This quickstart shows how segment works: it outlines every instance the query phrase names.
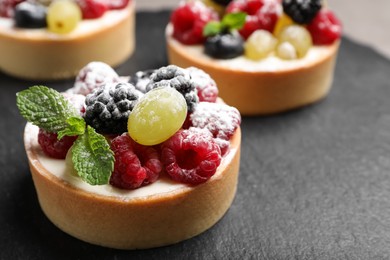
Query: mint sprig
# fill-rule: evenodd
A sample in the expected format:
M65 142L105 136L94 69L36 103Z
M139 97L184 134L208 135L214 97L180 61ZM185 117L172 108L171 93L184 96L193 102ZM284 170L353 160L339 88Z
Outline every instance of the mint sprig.
M223 17L221 21L212 21L206 24L206 25L203 30L203 36L208 37L216 35L220 33L229 32L240 29L244 26L247 14L243 12L237 12L235 13L231 13L227 14Z
M72 162L78 174L83 180L92 185L100 185L108 183L114 166L114 155L105 137L96 133L92 127L88 126L86 132L77 139L72 147Z
M63 95L53 89L48 88L44 86L33 86L16 94L16 104L22 116L28 121L49 132L57 133L71 127L67 121L71 118L77 118L82 119L75 107L68 101L67 101Z
M66 136L79 136L71 148L73 165L79 176L87 183L93 185L97 185L108 184L113 170L115 158L113 153L105 137L95 132L93 128L89 126L86 129L86 123L77 110L62 94L54 90L44 86L34 86L16 94L17 100L16 99L17 106L21 114L26 120L39 127L49 132L57 133L59 140Z

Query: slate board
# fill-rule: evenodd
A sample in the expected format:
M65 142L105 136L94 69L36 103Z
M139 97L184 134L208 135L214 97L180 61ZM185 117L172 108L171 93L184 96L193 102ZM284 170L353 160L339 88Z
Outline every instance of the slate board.
M23 146L22 137L25 120L19 116L15 103L15 93L27 87L39 83L15 79L0 73L0 172L0 259L81 259L95 257L99 259L356 259L385 259L390 257L390 82L390 61L382 57L372 50L344 38L340 49L333 89L326 99L312 106L275 116L243 118L242 156L238 192L233 204L223 219L208 231L194 238L175 245L149 250L127 251L107 249L82 242L60 231L45 217L39 207ZM119 75L128 75L138 70L160 67L167 64L163 31L169 17L169 11L137 13L137 51L133 57L117 69ZM60 90L72 87L73 80L57 82L38 82Z

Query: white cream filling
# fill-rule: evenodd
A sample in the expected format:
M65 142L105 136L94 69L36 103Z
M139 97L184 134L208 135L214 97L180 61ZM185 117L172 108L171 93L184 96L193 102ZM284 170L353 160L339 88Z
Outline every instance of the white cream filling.
M46 28L32 29L16 28L14 25L13 19L0 17L0 34L8 35L16 38L20 38L39 39L46 38L52 40L63 40L72 39L76 37L94 33L103 29L117 23L126 18L129 12L129 8L133 8L129 6L129 7L123 9L117 10L110 10L105 13L102 17L95 19L85 19L80 22L74 30L69 33L65 34L59 34L51 32Z
M300 67L308 67L312 64L317 61L319 57L329 56L333 49L329 46L313 46L303 58L291 60L284 60L279 58L272 54L266 58L256 61L248 59L244 56L240 56L232 59L215 59L205 54L203 45L184 45L172 37L173 28L171 24L169 24L166 29L166 36L173 46L190 56L195 57L199 60L218 67L239 71L250 72L274 72L284 70L296 69Z
M145 197L177 191L177 190L190 187L188 185L176 182L165 176L160 177L155 183L133 190L127 190L116 188L110 185L105 185L93 186L83 181L79 177L72 175L66 165L65 160L54 159L47 156L43 153L39 146L37 139L39 128L29 123L28 123L25 130L25 142L27 151L31 149L37 153L37 159L31 163L34 164L40 164L49 172L60 179L79 189L99 195L107 196L111 196L125 200L136 198ZM222 160L219 169L226 166L233 158L235 151L233 148Z

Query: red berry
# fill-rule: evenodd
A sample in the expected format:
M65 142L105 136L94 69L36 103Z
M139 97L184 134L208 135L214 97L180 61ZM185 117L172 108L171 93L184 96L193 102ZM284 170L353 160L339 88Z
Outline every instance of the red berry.
M108 6L104 2L97 0L77 0L78 5L79 5L82 12L83 19L95 19L101 17L108 10Z
M306 26L311 35L315 45L326 45L331 44L335 41L341 37L342 27L340 20L338 19L332 11L322 8L317 14L311 22L311 23Z
M279 2L275 0L235 0L230 3L227 7L226 12L228 13L239 12L243 12L247 13L246 21L243 27L239 31L242 36L246 39L256 30L263 29L272 32L275 26L281 11L281 6Z
M214 141L210 133L204 129L191 128L187 130L180 130L172 137L162 144L161 150L162 152L162 160L165 170L172 179L183 183L194 184L199 184L204 182L211 178L215 173L221 161L221 152L219 146Z
M196 107L194 111L190 116L192 126L199 128L204 128L209 130L212 134L214 138L220 138L224 140L230 140L231 137L240 124L241 122L241 117L239 111L234 107L229 106L225 104L219 103L200 102Z
M218 95L218 89L216 84L214 80L207 73L200 69L194 67L186 68L188 72L189 71L191 79L194 83L197 90L197 94L199 99L199 102L216 102Z
M115 155L115 159L114 170L110 180L110 184L116 187L124 189L134 189L154 182L157 180L162 169L162 164L159 158L158 150L150 146L144 146L137 143L131 139L127 133L124 134L113 139L111 143L111 148Z
M51 133L46 131L42 129L39 129L38 138L38 142L42 149L44 153L50 157L57 159L65 159L67 153L69 149L77 138L77 136L65 136L60 140L58 140L58 135L55 133Z
M104 0L108 3L107 5L111 10L118 9L122 9L124 8L129 4L130 0Z
M206 24L210 21L214 20L218 20L218 14L210 8L206 7L202 2L198 1L192 1L183 4L178 7L172 14L170 20L173 26L173 37L184 44L199 44L204 42L205 38L203 35L203 29Z
M0 17L4 17L9 18L13 17L15 6L20 3L26 1L24 0L0 0Z

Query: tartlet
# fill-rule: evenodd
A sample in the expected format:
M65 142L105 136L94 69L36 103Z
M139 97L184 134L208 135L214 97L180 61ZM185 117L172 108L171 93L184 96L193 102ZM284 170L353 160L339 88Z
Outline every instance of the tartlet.
M240 160L241 131L239 126L240 118L237 110L226 105L218 98L215 105L229 107L229 111L234 113L235 127L218 135L221 146L214 144L218 154L222 154L219 165L213 174L200 182L193 183L181 182L167 174L167 168L160 173L160 177L151 183L146 182L136 189L123 189L113 186L113 176L117 170L116 165L109 184L95 186L87 183L75 172L75 168L71 160L74 149L69 149L66 159L55 159L48 155L38 139L42 129L31 123L27 123L24 133L24 143L33 180L41 207L46 216L59 228L65 232L83 241L102 246L120 249L134 249L158 247L175 243L188 239L205 231L214 225L226 213L233 201L237 188ZM201 123L190 123L189 119L195 121L192 115L199 113L196 106L183 125L190 124L197 127L202 127ZM161 161L164 162L164 152L169 139L160 145L161 154ZM112 147L114 142L118 137L107 135ZM211 103L204 104L200 102L197 106L204 106L207 111ZM211 132L205 128L197 131L205 132L212 137ZM18 106L22 112L24 104L18 101ZM223 139L227 132L230 138ZM22 99L22 94L18 94L18 100ZM157 90L167 88L159 86ZM215 139L206 139L213 143ZM84 100L77 97L73 99ZM116 160L122 159L116 156ZM138 102L142 102L142 97Z
M130 1L126 7L118 10L107 10L103 16L95 19L83 19L72 32L64 34L58 34L50 31L46 28L33 29L23 28L15 28L13 19L4 17L0 17L0 70L8 74L16 77L34 80L54 80L74 77L83 66L92 61L98 60L106 63L112 66L118 66L130 57L134 50L135 44L135 1Z
M220 96L229 104L239 109L242 115L266 115L285 111L313 103L327 96L331 88L340 40L336 38L327 44L315 43L302 57L294 58L281 58L276 55L276 49L263 57L258 59L248 58L245 41L242 53L232 58L221 58L210 56L201 43L187 43L187 38L182 39L176 35L173 22L180 13L176 14L166 28L167 49L169 62L183 67L194 66L206 71L215 80L218 85ZM302 28L306 26L297 24L283 12L278 1L269 1L257 0L256 2L275 2L278 7L275 12L275 23L267 28L258 30L269 32L273 34L276 39L282 29L294 24ZM243 0L223 1L230 2L227 7L219 6L226 11L234 13L234 4L241 4L248 1ZM245 35L244 41L250 39L250 35ZM278 41L274 48L280 46L281 40ZM213 7L205 7L210 9L219 4L214 3ZM283 19L289 22L278 22ZM242 38L244 33L240 32Z

